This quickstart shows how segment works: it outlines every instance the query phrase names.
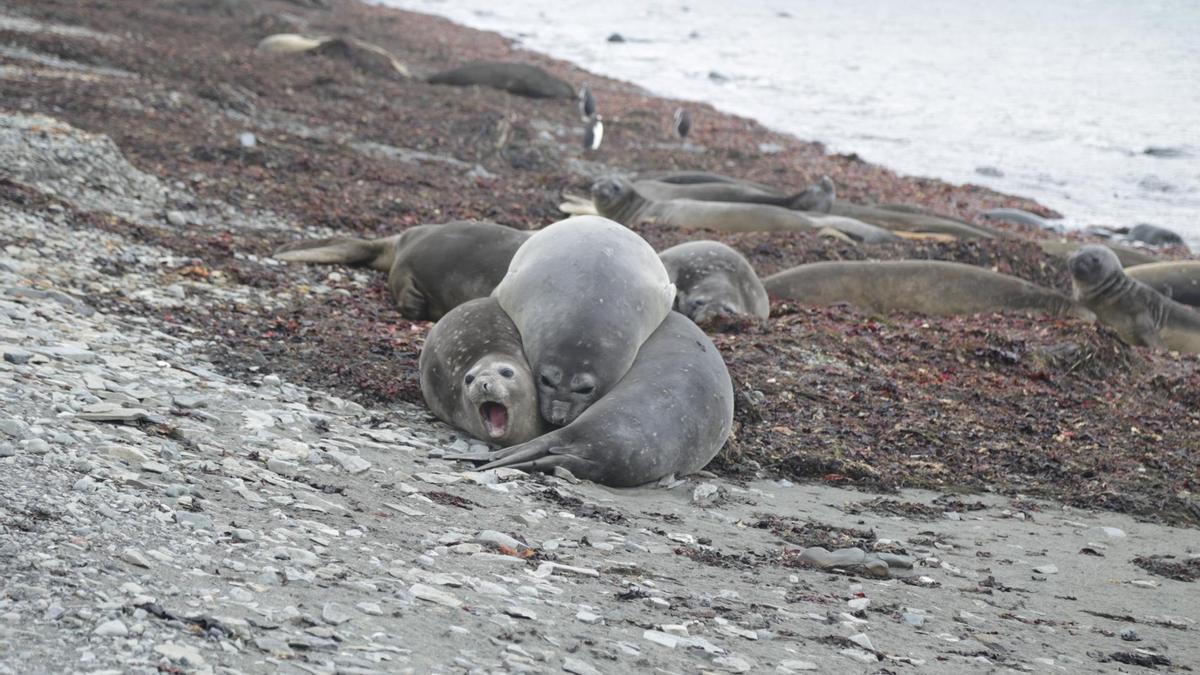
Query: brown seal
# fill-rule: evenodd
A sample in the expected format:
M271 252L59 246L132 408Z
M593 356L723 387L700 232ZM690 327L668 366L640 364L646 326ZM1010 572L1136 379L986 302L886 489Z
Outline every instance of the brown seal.
M451 310L429 331L419 358L421 390L427 405L438 418L469 433L474 437L504 446L525 442L538 436L545 430L538 411L536 387L516 327L494 298L473 299Z
M1068 261L1077 300L1096 314L1100 321L1114 329L1122 340L1130 345L1169 349L1183 352L1200 353L1200 311L1166 297L1146 284L1127 275L1114 252L1101 245L1085 245L1071 255Z
M1015 277L960 263L920 260L885 261L821 262L803 265L766 277L764 285L771 298L790 300L803 304L826 305L847 302L870 312L908 311L936 315L952 315L994 312L1005 310L1038 311L1056 315L1069 315L1092 318L1065 295Z
M374 240L341 237L293 242L277 249L274 258L291 262L357 265L388 272L388 288L403 317L414 320L437 320L458 305L472 299L488 296L504 277L514 253L532 234L493 223L474 221L456 221L451 223L414 226L398 235Z
M501 62L473 62L468 64L434 74L427 78L428 83L458 86L480 85L507 91L513 94L533 98L575 98L576 94L575 89L568 83L550 74L539 66L523 63Z

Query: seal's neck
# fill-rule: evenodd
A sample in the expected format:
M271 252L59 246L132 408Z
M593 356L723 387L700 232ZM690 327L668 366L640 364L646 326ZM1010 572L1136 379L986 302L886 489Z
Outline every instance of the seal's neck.
M602 215L627 226L633 225L648 202L633 186L629 186L626 192L619 201L609 206Z
M1116 271L1097 284L1082 289L1076 281L1074 285L1077 299L1084 304L1104 301L1109 298L1120 296L1136 283L1122 271Z

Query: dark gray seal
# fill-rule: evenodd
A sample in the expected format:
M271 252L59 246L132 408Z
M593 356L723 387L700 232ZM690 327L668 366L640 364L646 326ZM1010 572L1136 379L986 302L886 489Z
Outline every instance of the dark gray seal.
M474 455L448 456L454 458L488 461L482 469L508 467L529 471L551 471L562 466L578 477L614 487L640 486L672 474L685 475L700 470L717 454L730 435L733 417L733 391L730 377L722 357L709 338L692 321L677 313L671 313L645 342L628 372L612 390L568 425L526 443L484 456Z
M389 273L388 288L403 317L413 320L437 320L457 306L469 300L488 296L505 275L513 255L531 234L493 223L473 221L458 221L450 223L415 226L398 235L372 240L344 237L293 242L278 249L273 256L278 259L293 262L358 265Z
M1200 307L1200 261L1167 261L1126 267L1125 271L1127 275L1149 286L1172 300L1194 307Z
M1141 242L1153 246L1186 246L1181 236L1172 230L1151 224L1142 223L1131 228L1127 236L1131 240Z
M458 86L480 85L507 91L516 95L532 98L575 98L576 92L570 84L550 74L542 68L531 64L507 62L474 62L434 74L427 78L428 83Z
M702 201L765 204L801 211L828 213L835 197L832 181L825 177L822 182L790 195L778 195L754 186L735 182L718 182L678 184L653 180L639 180L633 183L637 192L647 199L657 201L684 199Z
M429 331L419 358L421 390L427 405L438 418L469 433L477 438L504 446L527 442L545 431L538 409L534 379L524 355L519 334L516 327L494 298L480 298L462 304L450 311Z
M766 277L764 285L770 297L813 305L828 305L846 302L873 313L905 311L937 315L973 314L1006 310L1037 311L1061 316L1068 315L1092 318L1065 295L1015 277L960 263L922 260L872 261L822 262L803 265Z
M1118 245L1105 243L1099 244L1111 249L1125 267L1129 267L1159 262L1160 258L1151 254L1146 251ZM1036 241L1044 253L1055 257L1066 258L1083 246L1080 242L1063 239L1048 239Z
M1095 313L1099 320L1115 330L1122 341L1131 345L1195 353L1200 353L1200 311L1170 299L1147 285L1127 275L1115 254L1106 247L1098 245L1085 245L1071 255L1068 262L1077 301Z
M706 240L683 243L660 252L659 256L676 288L675 309L698 323L720 316L748 316L764 319L768 317L770 307L767 293L752 266L739 252L719 242Z
M599 179L592 185L591 196L597 212L630 227L643 223L654 223L676 228L705 229L727 232L770 231L818 231L824 228L830 228L859 241L874 243L898 240L897 236L887 230L852 219L797 211L765 204L703 201L688 199L657 201L646 198L626 179L617 177Z
M676 291L660 258L640 236L612 221L594 216L581 216L559 221L533 234L512 259L507 273L493 293L520 331L524 349L536 377L542 417L557 427L571 422L590 405L607 393L627 372L640 347L671 310Z

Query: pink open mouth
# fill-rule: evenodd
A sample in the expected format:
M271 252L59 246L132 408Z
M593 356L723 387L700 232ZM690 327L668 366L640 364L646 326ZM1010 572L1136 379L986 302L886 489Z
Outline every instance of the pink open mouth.
M481 405L479 410L489 435L493 438L501 437L507 432L508 420L508 414L505 406L495 402L486 402Z

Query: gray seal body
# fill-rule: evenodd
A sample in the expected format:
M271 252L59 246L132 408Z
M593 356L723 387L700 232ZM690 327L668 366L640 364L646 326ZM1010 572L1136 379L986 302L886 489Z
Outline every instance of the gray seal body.
M426 78L429 83L462 86L480 85L502 90L518 95L531 98L575 98L576 94L575 89L568 83L552 75L540 67L531 64L506 62L473 62L468 64L437 73Z
M768 317L770 307L768 295L760 279L747 259L735 250L719 242L706 240L683 243L660 252L659 256L676 288L675 309L698 323L719 316L748 316L763 319Z
M573 423L528 442L485 457L469 456L464 458L489 461L482 469L510 467L528 471L549 471L562 466L581 478L616 487L643 485L671 474L684 475L700 470L717 454L730 435L733 418L733 388L725 362L711 341L692 321L677 313L671 313L642 346L630 370L610 392L582 413Z
M533 234L512 259L507 273L493 294L519 329L526 354L536 377L543 419L555 425L567 424L611 389L630 367L640 346L670 312L676 291L660 258L643 238L615 222L596 216L578 216L555 223Z

